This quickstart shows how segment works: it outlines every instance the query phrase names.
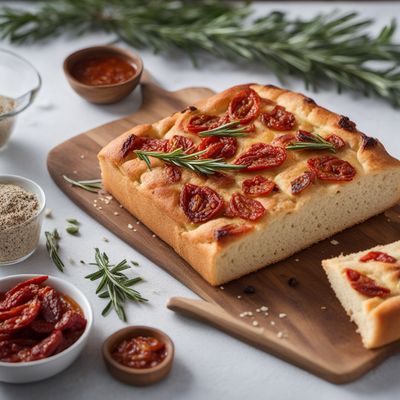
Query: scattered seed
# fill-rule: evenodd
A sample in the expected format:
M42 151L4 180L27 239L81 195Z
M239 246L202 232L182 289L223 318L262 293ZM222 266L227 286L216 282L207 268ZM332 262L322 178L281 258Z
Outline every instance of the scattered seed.
M280 317L281 319L287 317L287 314L283 313L280 313L279 315L279 319Z
M119 214L119 213L115 211L113 214L116 216L120 215Z
M48 208L46 208L44 213L46 218L51 218L52 216L52 209Z
M337 245L340 243L336 240L334 239L329 242L333 245Z
M157 236L154 234L152 234L152 237L155 238Z
M288 285L291 287L297 287L299 283L297 279L294 277L290 277L288 280Z
M252 324L253 326L257 326L260 324L256 321L253 321Z
M85 158L85 155L82 154L81 156L80 154L80 158L83 159Z
M300 261L297 257L295 260L295 262L299 262Z
M240 299L243 297L240 295L238 295L237 298Z
M277 333L277 337L279 338L283 338L284 335L282 331L280 331Z
M275 321L270 321L270 324L273 326L275 326Z
M327 307L325 306L321 306L321 310L327 310Z
M224 286L220 286L220 290L224 290Z
M250 294L254 294L256 291L254 286L248 285L250 286L246 286L243 291L245 292L243 293Z
M105 242L109 242L109 239L105 237L102 237L102 240Z
M269 316L269 313L267 312L264 313L265 316Z
M140 221L137 221L136 224L139 225L140 223Z
M258 308L259 309L256 309L257 314L258 313L262 311Z
M260 307L260 310L263 312L268 311L269 308L265 306L261 306L263 307Z
M133 225L132 224L128 224L128 229L132 230L133 229Z

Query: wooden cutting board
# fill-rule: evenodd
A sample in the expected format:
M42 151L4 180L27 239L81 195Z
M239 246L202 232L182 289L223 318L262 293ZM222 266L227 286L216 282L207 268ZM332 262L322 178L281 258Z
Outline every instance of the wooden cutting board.
M174 276L206 301L200 301L178 298L171 299L169 305L171 309L185 313L206 321L234 336L328 380L337 383L349 382L364 374L400 348L398 343L376 350L365 350L355 329L331 290L320 264L321 259L362 250L380 244L387 244L400 238L400 206L396 207L357 226L334 236L336 246L328 239L281 262L218 288L211 287L182 259L165 243L153 235L151 231L120 207L114 200L109 204L103 203L97 195L72 186L63 180L62 175L66 174L74 179L94 179L100 176L96 155L102 146L136 124L153 122L212 94L211 90L204 88L188 88L174 92L167 92L145 78L142 83L143 103L139 111L124 118L87 131L59 145L50 152L48 158L48 169L55 182L73 201L94 218L145 256ZM245 294L243 290L250 285L256 288L255 294ZM299 284L295 287L289 286L288 281L294 276ZM253 316L239 317L245 311L253 312ZM268 312L257 312L262 306L268 307ZM128 224L132 224L135 229L128 229ZM95 199L100 208L93 205Z

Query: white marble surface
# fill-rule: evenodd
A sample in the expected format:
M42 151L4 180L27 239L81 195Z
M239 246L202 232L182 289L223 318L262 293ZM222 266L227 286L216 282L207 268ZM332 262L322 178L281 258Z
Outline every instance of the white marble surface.
M168 298L174 295L196 297L193 293L109 232L79 209L54 184L46 171L46 155L52 147L80 132L131 113L139 106L140 96L136 93L117 105L97 106L85 102L72 91L64 78L61 66L64 58L74 50L90 45L102 44L109 40L108 36L94 35L85 38L72 40L64 37L44 44L16 47L1 42L1 47L10 48L31 61L39 70L43 78L43 88L36 103L21 116L8 148L0 154L0 173L11 173L26 176L38 182L45 190L49 207L53 209L54 218L45 220L45 229L57 227L63 232L66 217L74 217L81 221L81 237L77 238L64 234L62 240L62 256L92 261L94 247L98 246L109 254L112 260L125 258L138 260L142 266L136 270L147 280L139 287L151 301L145 306L130 305L127 309L130 324L156 325L170 334L176 345L176 358L173 370L168 379L152 387L138 388L126 386L112 379L105 370L100 351L101 342L112 332L125 325L112 314L106 318L99 316L104 303L95 297L93 284L83 278L91 268L79 264L67 266L64 276L58 272L47 258L43 239L37 252L29 259L21 264L0 269L0 277L16 273L36 272L65 277L85 292L94 306L95 324L89 344L80 358L65 372L47 381L28 385L17 385L0 384L0 399L40 398L44 400L57 398L68 399L138 399L187 400L204 399L215 400L224 398L237 399L344 399L398 399L400 391L399 369L400 357L394 356L382 365L354 383L340 386L333 385L278 359L242 343L210 327L176 315L164 307ZM185 57L175 54L163 57L142 51L144 63L161 85L170 90L178 89L186 86L201 85L220 90L238 83L251 81L277 83L276 79L260 66L238 66L208 58L201 61L199 69L195 69ZM400 122L400 113L381 100L364 98L347 94L337 95L333 89L308 94L326 107L348 116L358 122L360 129L382 140L395 156L400 156L398 129ZM378 27L400 13L400 3L350 3L265 3L254 6L259 14L278 8L300 16L306 16L331 9L358 10L363 16L376 18ZM304 92L302 82L292 81L290 87ZM103 235L109 238L109 244L102 241Z

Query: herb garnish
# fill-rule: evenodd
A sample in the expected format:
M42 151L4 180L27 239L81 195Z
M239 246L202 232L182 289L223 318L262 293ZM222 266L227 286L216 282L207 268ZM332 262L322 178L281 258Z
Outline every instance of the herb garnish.
M395 42L396 25L394 21L376 30L371 19L360 18L357 13L327 13L305 18L293 17L282 12L272 11L255 19L249 6L242 3L233 4L216 0L203 2L176 0L84 0L47 0L38 5L33 11L17 7L0 7L0 38L7 38L14 43L32 42L54 38L63 33L71 33L78 36L101 30L113 34L117 39L137 48L149 48L158 53L163 52L167 54L177 48L185 52L193 59L201 52L206 52L218 58L263 65L275 74L281 81L286 77L296 75L304 81L306 86L312 89L320 88L327 82L336 83L338 90L349 89L365 95L374 94L390 101L395 105L400 106L400 76L399 71L400 51L399 44Z
M64 180L65 180L70 183L74 186L77 186L88 191L96 193L100 190L102 189L102 184L101 179L85 180L76 181L70 178L65 175L63 175Z
M291 143L290 145L286 146L286 149L291 150L328 150L333 153L336 153L336 149L334 145L330 142L326 140L317 133L307 133L310 135L307 139L307 141L295 142Z
M94 265L98 267L98 271L97 271L84 277L93 281L101 279L96 291L99 298L110 300L102 312L102 316L106 316L113 307L118 316L122 321L126 322L127 320L124 308L125 301L128 300L135 302L145 302L149 300L143 298L139 292L130 287L143 280L141 277L138 277L130 279L122 272L131 268L125 259L116 265L112 265L109 263L109 259L106 253L101 253L97 247L95 250L95 263L90 263L90 265Z
M56 228L51 232L45 231L46 243L46 248L50 257L57 268L62 272L64 271L64 264L60 257L58 253L60 236Z
M239 170L247 167L240 165L235 165L226 163L223 158L211 159L203 159L197 158L208 150L204 150L190 154L186 153L180 148L170 152L158 152L135 150L135 152L139 159L144 160L147 166L151 171L151 163L149 157L153 157L161 160L165 162L170 163L179 167L183 167L203 174L211 175L220 170Z
M216 128L205 131L200 132L199 135L201 137L215 136L232 137L246 137L245 133L247 128L248 127L240 126L240 122L235 121L233 122L227 123Z

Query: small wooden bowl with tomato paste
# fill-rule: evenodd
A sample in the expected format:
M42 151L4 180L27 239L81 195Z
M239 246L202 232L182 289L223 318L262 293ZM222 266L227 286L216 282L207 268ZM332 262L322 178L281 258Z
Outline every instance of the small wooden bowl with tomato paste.
M117 102L130 94L136 87L139 83L141 75L143 71L143 64L140 56L130 51L113 46L97 46L79 50L73 53L66 58L63 65L65 75L72 88L83 98L90 102L100 104L109 104Z
M87 342L93 321L92 311L88 301L81 291L67 281L54 277L42 275L22 274L0 278L0 381L12 383L26 383L46 379L64 370L77 358Z
M112 376L121 381L127 384L138 386L143 386L152 384L166 377L170 371L173 363L174 355L174 345L171 339L163 332L155 328L143 326L131 326L120 330L111 335L103 344L103 356L107 367Z

